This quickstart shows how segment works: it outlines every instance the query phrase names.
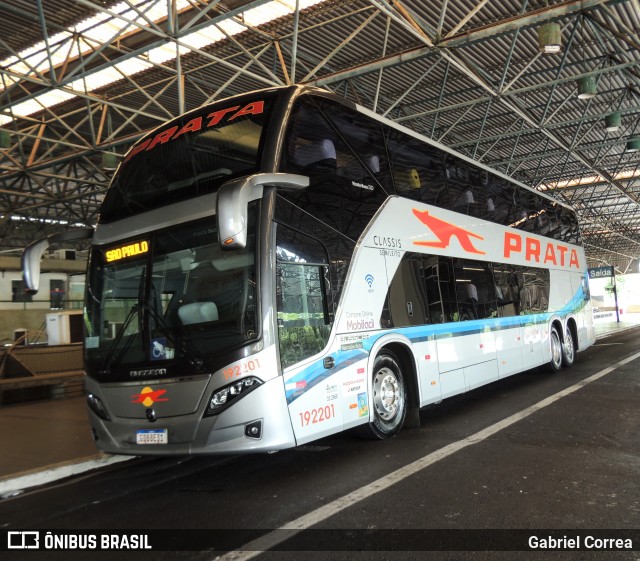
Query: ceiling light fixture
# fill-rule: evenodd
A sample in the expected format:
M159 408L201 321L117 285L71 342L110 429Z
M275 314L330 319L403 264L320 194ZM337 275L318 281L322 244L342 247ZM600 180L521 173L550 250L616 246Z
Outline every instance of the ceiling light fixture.
M577 86L578 84L578 99L589 99L593 98L596 94L596 77L592 75L585 75L578 79Z
M561 50L561 28L559 24L555 22L547 22L538 29L539 49L540 53L551 54L559 53Z
M117 168L119 161L118 155L113 152L104 152L102 155L102 169L105 171L113 171Z
M620 128L621 124L621 114L619 111L615 111L605 116L605 128L607 132L615 132Z
M628 153L632 153L640 151L640 137L636 137L634 138L630 138L627 142L625 152Z
M581 17L582 29L581 41L583 70L584 74L577 80L578 96L579 99L586 100L593 98L596 94L597 81L596 76L588 73L587 66L585 48L585 20L584 15Z

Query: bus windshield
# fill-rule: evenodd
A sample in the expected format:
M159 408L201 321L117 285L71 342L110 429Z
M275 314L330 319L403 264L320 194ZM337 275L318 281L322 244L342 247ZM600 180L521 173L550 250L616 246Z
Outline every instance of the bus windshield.
M113 179L100 210L100 223L107 223L149 210L208 193L216 192L225 181L259 171L266 126L275 99L273 94L264 94L259 97L241 98L232 102L225 102L186 114L151 133L135 145L126 156Z
M209 219L152 234L148 237L93 249L91 274L87 291L87 337L85 341L85 352L89 373L107 375L121 367L129 371L137 365L161 366L186 361L208 364L210 357L238 347L257 337L256 308L255 202L249 208L249 234L246 248L228 253L221 250L214 221Z

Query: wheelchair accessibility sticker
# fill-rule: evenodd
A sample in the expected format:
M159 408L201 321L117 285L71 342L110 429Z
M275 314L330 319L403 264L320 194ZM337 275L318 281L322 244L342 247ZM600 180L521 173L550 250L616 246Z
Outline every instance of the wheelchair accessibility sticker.
M166 338L158 338L152 340L151 344L150 353L150 358L155 361L160 360L166 360L174 358L174 349L167 346Z

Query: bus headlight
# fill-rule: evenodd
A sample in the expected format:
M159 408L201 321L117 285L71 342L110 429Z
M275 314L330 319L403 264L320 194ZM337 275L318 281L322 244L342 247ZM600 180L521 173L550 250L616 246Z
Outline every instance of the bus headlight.
M211 396L206 410L204 416L211 416L217 414L229 406L239 398L243 397L262 384L262 381L255 377L251 376L232 383L216 390Z
M94 413L99 417L106 421L110 421L110 418L102 402L98 397L93 394L89 393L87 396L87 401L89 406Z

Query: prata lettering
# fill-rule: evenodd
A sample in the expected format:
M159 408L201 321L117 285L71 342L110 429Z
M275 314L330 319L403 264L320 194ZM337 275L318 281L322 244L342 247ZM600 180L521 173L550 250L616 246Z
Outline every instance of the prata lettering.
M163 130L148 138L139 144L133 147L125 157L124 162L126 162L136 155L144 151L150 151L158 145L167 143L176 139L185 134L197 132L203 129L214 127L223 122L230 122L241 116L248 115L257 115L263 113L264 109L264 101L256 101L250 103L243 107L235 106L216 111L211 113L206 116L206 120L201 116L195 117L189 121L180 128L176 125Z
M567 246L550 242L542 242L538 239L511 232L505 232L504 241L504 257L510 259L514 255L524 257L524 260L531 263L543 263L547 265L575 268L579 269L580 267L577 251L574 249L569 250Z

